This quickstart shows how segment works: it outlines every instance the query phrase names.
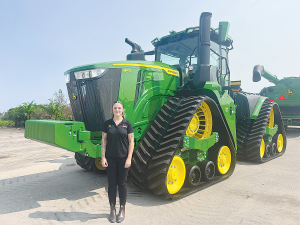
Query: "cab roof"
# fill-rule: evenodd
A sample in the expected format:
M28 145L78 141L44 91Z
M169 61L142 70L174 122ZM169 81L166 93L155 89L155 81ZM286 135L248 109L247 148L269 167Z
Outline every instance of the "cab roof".
M198 26L196 27L191 27L179 32L173 31L171 31L169 35L164 36L160 38L155 38L151 43L156 47L162 45L164 45L168 43L175 42L186 39L191 38L198 36L199 32L199 28ZM225 47L230 47L233 41L229 34L225 42L220 42L219 39L219 34L218 29L210 28L210 35L211 41L212 41L220 45L227 46Z

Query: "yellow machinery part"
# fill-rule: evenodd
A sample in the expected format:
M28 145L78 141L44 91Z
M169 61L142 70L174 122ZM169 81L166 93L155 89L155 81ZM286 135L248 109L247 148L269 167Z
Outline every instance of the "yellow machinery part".
M282 134L279 134L277 140L277 149L279 153L282 151L283 147L283 138Z
M228 171L231 165L231 154L230 149L226 146L222 146L220 150L219 151L217 158L218 169L221 174L226 174Z
M192 137L199 139L207 138L211 135L212 129L212 122L213 124L211 111L210 109L206 102L205 101L201 103L193 117L186 131L186 135Z
M180 190L184 183L186 174L186 169L185 164L181 157L175 155L168 170L167 176L166 179L166 183L167 189L170 194L174 194L178 192Z
M102 166L101 159L102 158L96 158L95 161L95 165L97 169L102 170L106 170L106 168Z
M260 147L260 157L263 158L265 151L265 143L263 139L262 139Z
M274 126L274 111L272 107L272 109L268 120L267 127L269 128L273 128Z

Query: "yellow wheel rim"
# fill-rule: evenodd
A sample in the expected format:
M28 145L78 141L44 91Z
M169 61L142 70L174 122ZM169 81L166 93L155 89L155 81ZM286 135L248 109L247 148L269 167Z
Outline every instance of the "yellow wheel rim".
M281 152L283 148L283 138L282 134L279 134L277 140L277 148L278 152Z
M95 165L97 169L102 170L106 170L106 168L102 166L101 162L101 158L97 158L96 160L95 158Z
M260 157L263 158L265 151L265 143L263 139L262 139L260 147Z
M268 120L267 127L269 128L273 128L274 126L274 111L272 107L272 109Z
M186 170L184 162L181 157L177 156L174 156L174 157L169 168L166 179L166 184L168 191L170 194L174 194L178 192L180 190L184 183L186 174Z
M223 146L220 150L218 156L217 162L218 164L218 169L221 174L226 174L228 171L231 165L231 154L230 150L227 146Z
M202 102L200 106L199 106L190 123L186 131L186 135L192 137L199 139L202 139L207 138L211 135L212 129L212 116L211 111L209 107L206 102Z

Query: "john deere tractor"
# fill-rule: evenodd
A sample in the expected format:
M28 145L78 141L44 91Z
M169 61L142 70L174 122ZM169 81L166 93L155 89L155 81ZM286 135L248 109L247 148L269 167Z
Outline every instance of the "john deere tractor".
M300 126L300 77L285 77L282 79L278 79L276 75L274 75L267 71L264 67L260 65L256 65L253 70L253 81L256 82L260 81L262 76L270 82L274 84L274 86L266 87L261 90L259 94L268 97L271 101L275 102L279 105L282 115L283 122L286 128L289 125L296 126Z
M133 124L136 143L130 171L131 181L136 185L155 194L168 198L175 198L212 184L230 176L234 170L237 158L260 163L284 154L286 147L286 136L278 105L266 97L240 91L241 81L231 82L228 60L228 54L232 47L233 41L228 34L229 22L220 22L218 29L211 28L211 13L205 12L201 14L199 27L192 27L179 32L172 31L169 35L152 40L154 51L144 52L139 45L127 39L125 41L132 46L132 51L127 56L127 61L99 63L75 67L65 72L66 83L73 112L76 121L26 121L25 137L41 141L61 147L74 152L78 165L87 170L104 171L100 163L101 153L100 149L102 130L105 120L110 119L113 101L119 100L123 102L127 118ZM155 55L155 61L145 61L146 55Z

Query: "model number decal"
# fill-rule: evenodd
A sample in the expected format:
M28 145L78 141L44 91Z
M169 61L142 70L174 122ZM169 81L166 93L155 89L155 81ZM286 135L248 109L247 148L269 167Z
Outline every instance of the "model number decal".
M129 72L131 72L131 69L124 69L124 71L123 69L124 73Z

